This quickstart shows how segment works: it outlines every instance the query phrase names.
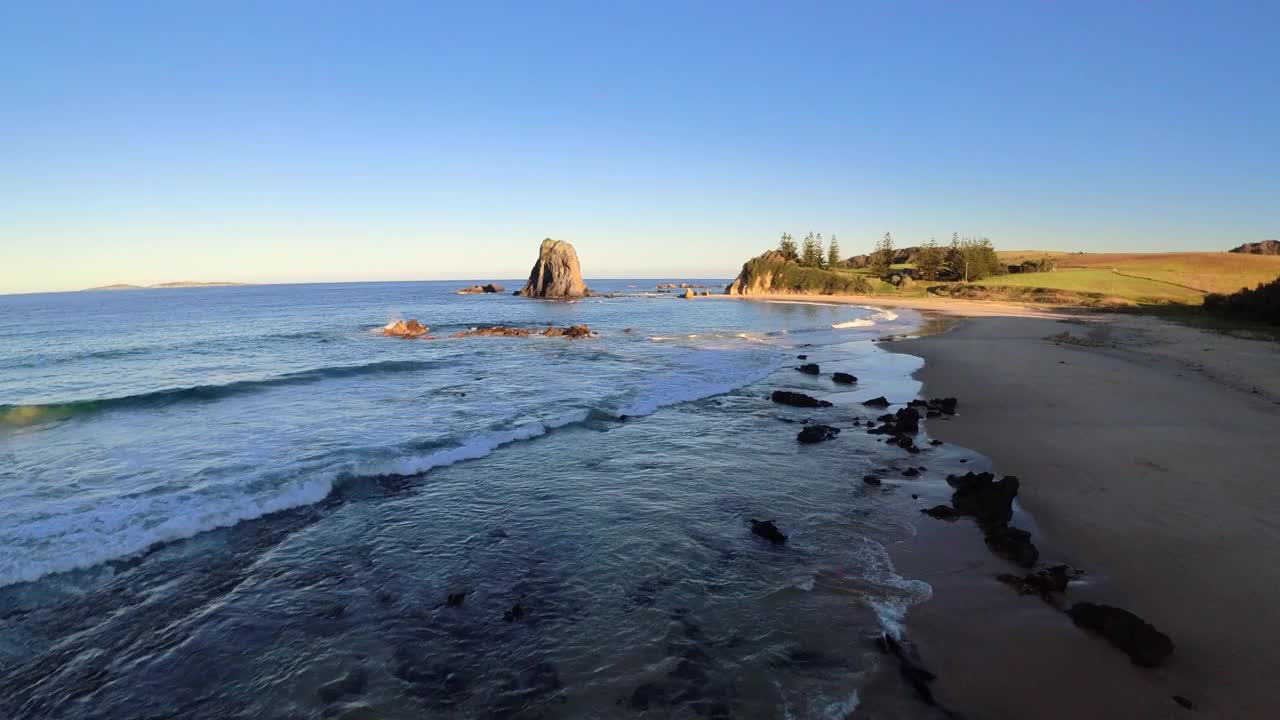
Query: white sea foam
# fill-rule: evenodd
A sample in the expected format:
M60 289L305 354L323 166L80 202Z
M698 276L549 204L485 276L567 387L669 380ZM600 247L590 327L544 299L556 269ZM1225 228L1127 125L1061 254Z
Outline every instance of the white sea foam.
M48 574L87 568L109 560L134 555L158 543L174 541L286 509L316 503L328 496L333 488L333 477L307 477L256 492L214 485L194 492L174 492L148 497L122 497L65 502L58 507L44 506L40 516L15 522L8 517L0 533L0 587L37 579Z
M542 422L534 421L525 423L509 429L490 431L473 436L460 445L422 455L399 458L391 462L363 467L356 473L362 475L418 475L438 467L442 467L465 461L486 457L499 448L512 443L528 440L545 435L551 430L584 421L589 415L589 410L579 410Z
M39 516L19 518L10 513L0 525L0 586L35 580L49 574L87 568L109 560L132 556L154 545L179 540L284 510L316 503L329 496L340 476L415 475L456 463L486 457L503 446L543 436L555 429L586 421L592 410L580 408L550 418L478 433L451 447L377 463L309 468L290 480L263 477L240 483L212 484L196 488L178 488L156 495L130 495L69 501L63 506L42 505ZM777 370L781 361L774 353L700 350L691 349L685 358L687 365L650 379L646 385L621 397L616 408L601 408L619 417L645 417L663 407L725 393L759 380Z
M890 310L879 310L869 317L857 319L850 321L832 324L832 329L849 329L875 326L878 322L891 322L898 319L899 315ZM864 309L873 310L878 309L868 306L858 306Z
M849 696L842 701L829 704L823 711L823 717L832 720L844 720L850 716L858 707L860 703L860 697L858 691L854 689Z
M647 386L632 393L616 410L615 415L628 417L647 416L666 406L703 399L735 390L763 379L781 367L781 359L773 354L763 355L758 352L743 353L705 350L689 350L688 364L680 369L653 378Z

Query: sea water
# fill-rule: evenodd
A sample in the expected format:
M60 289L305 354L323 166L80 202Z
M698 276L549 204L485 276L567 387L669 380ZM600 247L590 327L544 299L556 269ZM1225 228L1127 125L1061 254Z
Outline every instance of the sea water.
M879 413L860 403L879 394L901 403L915 396L917 358L879 351L873 339L913 327L914 315L838 304L685 299L654 291L656 280L590 281L605 296L555 303L499 295L457 295L464 282L257 286L0 296L0 718L592 717L844 717L857 703L858 689L880 661L870 639L897 628L905 610L929 596L929 587L895 573L884 546L910 534L919 511L893 481L876 488L860 481L865 473L893 474L923 462L852 424ZM542 336L449 338L452 333L493 325L535 328L583 323L599 335L584 341ZM774 388L826 397L835 407L803 410L770 402ZM381 335L385 323L420 319L434 339L402 340ZM806 421L843 428L834 441L802 447L795 436ZM790 538L779 547L749 533L749 519L773 519ZM818 378L796 372L800 354L823 367ZM854 387L831 383L837 369L859 376Z

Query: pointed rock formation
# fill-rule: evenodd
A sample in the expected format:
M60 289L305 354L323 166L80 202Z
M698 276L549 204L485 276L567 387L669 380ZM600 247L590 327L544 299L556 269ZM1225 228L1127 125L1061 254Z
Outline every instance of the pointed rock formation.
M589 292L582 278L578 257L572 245L566 242L547 238L541 244L538 259L532 268L528 282L518 294L523 297L550 298L577 298L586 296Z

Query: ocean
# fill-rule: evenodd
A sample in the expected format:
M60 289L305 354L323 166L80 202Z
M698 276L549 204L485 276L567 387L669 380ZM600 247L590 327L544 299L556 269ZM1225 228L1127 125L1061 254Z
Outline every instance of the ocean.
M593 290L616 295L563 303L454 292L468 282L318 284L0 296L0 718L142 718L697 717L836 718L853 712L865 682L886 663L872 642L930 594L929 585L896 574L885 547L914 534L922 500L947 492L940 478L901 479L902 469L941 461L945 446L912 456L852 424L880 414L861 402L880 394L899 404L916 396L918 358L879 350L875 338L908 332L920 322L913 313L830 304L678 298L653 290L661 280L595 280ZM472 327L589 324L599 337L448 337ZM774 389L799 390L832 401L831 408L801 409L770 402ZM384 338L381 327L403 317L421 320L435 340ZM809 420L842 428L830 442L801 446L795 434ZM749 519L774 519L790 540L776 547L749 532ZM796 372L800 354L822 366L817 377ZM854 387L831 383L833 370L859 376ZM861 482L871 472L887 478L878 488ZM719 291L724 281L691 281Z

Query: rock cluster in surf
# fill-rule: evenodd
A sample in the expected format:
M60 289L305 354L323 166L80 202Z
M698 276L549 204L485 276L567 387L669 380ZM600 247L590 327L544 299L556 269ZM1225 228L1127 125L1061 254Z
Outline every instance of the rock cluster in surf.
M398 320L383 327L383 335L391 337L398 337L408 339L418 338L424 336L429 332L429 328L422 325L417 319L411 319L407 321Z
M456 294L496 294L506 292L503 286L490 283L485 285L474 285L458 290Z

